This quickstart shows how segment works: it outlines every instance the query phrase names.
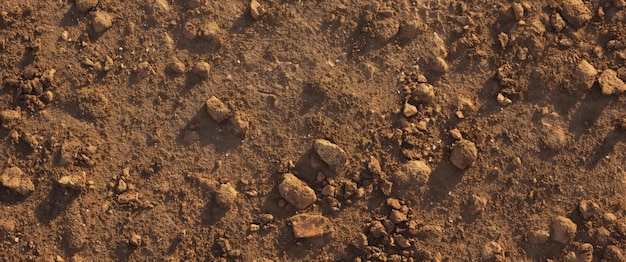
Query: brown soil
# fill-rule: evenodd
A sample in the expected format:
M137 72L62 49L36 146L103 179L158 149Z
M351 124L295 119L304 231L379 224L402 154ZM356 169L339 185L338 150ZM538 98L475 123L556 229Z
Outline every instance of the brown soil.
M624 0L458 1L433 0L369 1L322 1L268 0L234 1L176 0L124 1L96 0L0 1L0 208L0 261L416 261L624 261L626 246L626 83L626 4Z

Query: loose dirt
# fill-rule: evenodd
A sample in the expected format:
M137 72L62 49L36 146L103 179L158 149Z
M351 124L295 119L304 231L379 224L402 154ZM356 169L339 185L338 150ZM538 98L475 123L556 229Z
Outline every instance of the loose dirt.
M626 4L625 0L457 1L452 0L350 1L253 0L233 1L177 0L122 1L98 0L0 1L0 261L625 261L626 245Z

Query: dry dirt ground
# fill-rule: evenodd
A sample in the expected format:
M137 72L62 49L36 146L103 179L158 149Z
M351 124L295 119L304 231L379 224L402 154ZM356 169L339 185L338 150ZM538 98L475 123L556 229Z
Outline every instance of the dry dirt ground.
M110 0L8 0L0 2L0 261L620 261L626 256L626 93L626 2L622 0L461 1L453 0L348 1L266 0L217 1L187 0L114 1Z

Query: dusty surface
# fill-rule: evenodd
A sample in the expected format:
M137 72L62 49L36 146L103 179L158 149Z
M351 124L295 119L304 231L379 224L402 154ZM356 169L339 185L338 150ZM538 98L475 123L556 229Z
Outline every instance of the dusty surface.
M0 260L7 261L339 261L623 261L626 248L626 168L626 3L622 0L570 1L289 1L267 0L240 1L166 0L134 1L87 0L29 1L0 2L0 176ZM286 173L294 176L281 188Z

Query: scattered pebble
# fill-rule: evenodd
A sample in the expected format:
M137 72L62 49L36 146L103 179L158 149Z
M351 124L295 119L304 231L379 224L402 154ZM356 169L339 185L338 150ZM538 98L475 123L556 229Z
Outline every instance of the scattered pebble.
M401 208L401 204L399 200L395 198L389 198L386 200L386 204L390 207L394 209L399 209Z
M592 262L593 260L593 247L591 244L587 243L575 243L572 248L575 250L569 252L563 257L563 261L566 262Z
M98 3L98 0L76 0L76 4L75 5L77 9L81 12L85 13L96 7Z
M560 117L553 113L547 115L541 120L543 137L542 141L546 148L550 150L561 150L566 146L567 142L567 137L566 132L561 125Z
M252 232L256 232L260 230L260 225L256 224L251 224L249 227L249 231Z
M600 210L600 209L599 205L592 201L588 200L584 200L579 204L578 208L580 212L583 219L587 220L595 216Z
M402 165L393 175L393 182L397 187L402 188L410 188L411 190L415 190L415 187L419 187L427 183L429 178L432 171L427 165L426 163L421 160L411 160Z
M580 83L587 89L591 89L596 80L596 79L598 72L590 63L585 60L582 60L578 65L576 69L576 75Z
M327 140L323 139L316 139L313 146L316 152L320 157L330 168L332 170L336 172L336 174L341 174L347 166L348 162L348 157L346 152L337 145Z
M257 20L261 18L265 13L265 10L257 0L251 0L250 5L250 15L251 15L253 19Z
M147 61L143 61L138 64L137 63L136 70L138 78L142 79L145 78L154 73L154 71L152 67Z
M208 78L209 76L210 71L211 67L207 62L199 62L195 63L192 69L192 72L196 74L200 77L204 79Z
M291 217L289 220L291 223L295 238L310 238L322 236L333 231L333 227L330 221L325 217L321 215L303 214L299 214Z
M368 171L375 175L379 176L379 177L383 175L382 168L381 168L379 160L373 157L372 156L369 160L368 165Z
M403 249L406 249L412 246L410 242L407 238L400 234L395 234L393 237L396 245Z
M106 12L100 11L98 11L93 13L92 18L92 24L93 28L96 33L100 33L108 29L112 26L113 18L113 16Z
M588 8L582 0L565 0L561 2L561 14L565 20L571 24L575 27L581 27L591 19L593 15L592 11Z
M399 210L393 209L390 214L389 217L389 218L393 223L398 224L408 221L407 215L403 212Z
M470 166L474 163L477 158L477 149L474 143L468 140L463 139L455 143L451 154L450 159L454 166L460 169L464 169Z
M469 204L468 208L470 213L470 214L474 216L482 214L486 209L488 201L489 200L485 197L480 196L475 194L470 195Z
M375 238L380 238L388 235L388 232L387 231L380 221L376 220L376 221L371 222L368 228L368 229L370 233Z
M274 218L275 217L271 214L267 213L264 213L259 215L259 219L263 225L268 224L272 222L273 222Z
M321 190L322 195L327 196L331 196L331 197L335 195L336 188L334 186L330 185L327 185L323 187L322 192Z
M418 112L417 107L409 103L405 103L403 113L404 116L408 118L417 114Z
M120 179L117 184L116 188L115 188L117 193L120 194L126 192L128 190L128 186L126 182L122 179Z
M490 241L484 245L481 251L483 261L505 261L504 256L504 251L501 245L498 243L494 241Z
M35 189L34 185L30 178L26 177L26 175L20 168L16 167L5 168L0 178L0 183L4 186L17 193L23 196L26 196L32 193Z
M67 175L63 176L59 179L57 181L58 184L63 187L75 190L81 190L85 187L86 179L86 171L85 173L84 171L79 174Z
M308 207L314 203L317 199L314 190L310 187L303 181L299 179L291 173L287 173L283 175L283 180L279 186L279 191L282 197L295 207L299 209L304 209Z
M227 105L225 104L215 96L213 96L207 100L205 104L206 104L206 108L207 112L211 117L213 120L219 123L227 119L231 114L231 112Z
M626 83L619 78L616 71L609 69L607 69L602 72L598 79L598 82L600 86L603 95L608 95L622 93L626 91Z
M441 238L443 233L443 229L441 226L433 225L426 225L422 227L416 232L416 234L419 238L423 240L428 239L439 239Z
M238 193L230 184L231 183L227 183L225 184L221 184L217 189L215 193L215 201L220 207L228 209L229 208L235 203Z
M577 225L568 218L562 216L558 216L553 219L550 228L550 235L552 240L559 243L563 244L567 244L571 242L576 235Z

